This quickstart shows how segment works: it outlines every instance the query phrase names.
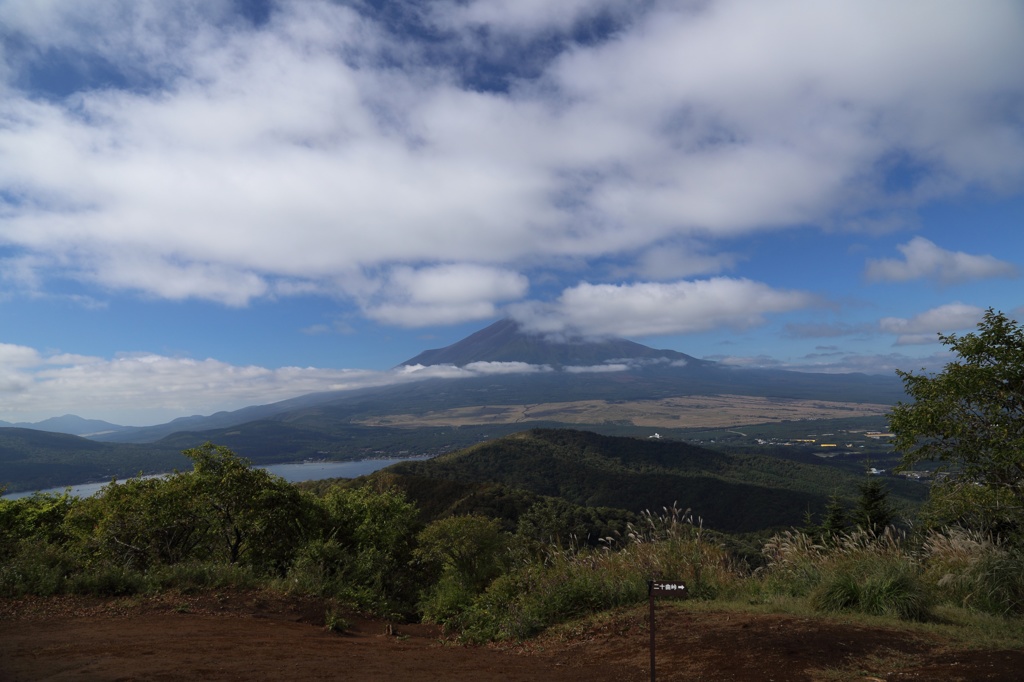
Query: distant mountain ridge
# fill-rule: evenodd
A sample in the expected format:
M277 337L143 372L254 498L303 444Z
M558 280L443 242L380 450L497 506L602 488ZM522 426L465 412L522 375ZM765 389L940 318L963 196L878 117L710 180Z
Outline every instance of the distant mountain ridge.
M81 436L93 436L118 432L130 428L101 420L91 419L85 419L76 415L66 414L59 417L53 417L35 423L25 422L10 423L0 420L0 427L25 428L54 433L60 433Z
M402 366L452 365L462 367L477 362L521 362L536 365L548 365L555 368L598 365L619 360L649 360L662 359L679 364L710 364L704 361L674 350L657 350L635 342L619 338L592 340L577 338L554 340L541 334L524 332L520 324L510 319L503 319L457 342L443 348L427 350L404 362Z

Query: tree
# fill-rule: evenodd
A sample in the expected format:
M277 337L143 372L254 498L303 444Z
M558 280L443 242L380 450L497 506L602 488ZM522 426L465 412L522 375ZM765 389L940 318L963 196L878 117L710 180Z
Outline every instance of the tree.
M262 469L252 468L249 460L239 457L228 448L208 443L182 452L194 463L193 473L182 475L190 478L195 498L211 517L211 523L225 557L232 564L243 561L259 569L283 571L301 540L300 526L306 511L303 498L294 486Z
M823 540L829 543L837 536L846 530L848 523L848 516L847 511L841 502L837 494L833 493L830 497L824 513L824 519L820 528L820 533Z
M413 556L426 567L434 582L425 592L419 607L428 621L450 625L503 570L503 561L508 547L509 537L502 529L499 520L477 515L450 517L434 521L417 535L418 546Z
M861 483L858 487L860 494L856 507L853 512L853 522L862 529L874 533L879 533L892 523L896 515L889 501L889 490L876 478L872 477Z
M894 444L904 457L900 469L905 470L922 461L938 461L946 477L931 497L946 504L971 497L976 522L990 530L1020 530L1024 513L1024 328L1016 321L989 308L975 333L940 335L940 340L958 356L938 374L930 375L898 371L907 393L915 401L896 404L889 417L890 430L895 434Z
M78 530L85 544L95 550L98 556L111 561L120 566L145 570L157 564L172 565L186 560L207 558L205 549L211 524L197 497L192 477L183 473L163 478L134 478L122 483L113 482L102 489L98 495L82 501L70 516L68 525Z
M334 487L320 501L324 517L324 540L340 550L333 557L338 563L325 569L350 585L349 595L364 605L385 612L398 612L408 609L415 600L418 585L410 570L414 539L419 526L417 509L400 490L387 488L375 489L371 484L358 487Z

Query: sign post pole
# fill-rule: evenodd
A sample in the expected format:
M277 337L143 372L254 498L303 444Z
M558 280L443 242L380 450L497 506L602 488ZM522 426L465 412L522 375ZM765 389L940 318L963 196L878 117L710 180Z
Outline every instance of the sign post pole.
M649 619L650 641L650 678L651 682L656 682L655 645L655 618L653 581L648 581L649 603Z
M656 633L655 620L654 597L658 595L671 595L686 598L688 595L685 583L677 581L672 581L648 580L649 606L650 653L650 682L656 682L655 631Z

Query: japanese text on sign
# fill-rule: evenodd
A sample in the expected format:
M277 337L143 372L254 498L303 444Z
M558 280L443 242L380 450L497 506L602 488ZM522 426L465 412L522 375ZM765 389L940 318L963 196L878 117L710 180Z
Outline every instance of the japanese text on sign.
M649 590L651 594L681 595L685 595L687 590L685 583L676 581L649 581Z

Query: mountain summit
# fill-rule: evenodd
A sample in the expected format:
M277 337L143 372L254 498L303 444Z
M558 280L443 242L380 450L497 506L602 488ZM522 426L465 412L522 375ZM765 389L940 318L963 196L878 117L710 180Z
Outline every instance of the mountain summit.
M537 365L549 365L553 367L598 365L618 360L665 359L673 363L700 365L709 363L674 350L658 350L624 339L589 340L580 338L564 340L555 340L541 334L525 332L515 320L503 319L455 343L440 349L427 350L400 364L404 366L419 365L446 365L463 366L476 362L522 362Z

